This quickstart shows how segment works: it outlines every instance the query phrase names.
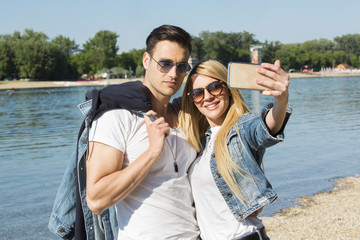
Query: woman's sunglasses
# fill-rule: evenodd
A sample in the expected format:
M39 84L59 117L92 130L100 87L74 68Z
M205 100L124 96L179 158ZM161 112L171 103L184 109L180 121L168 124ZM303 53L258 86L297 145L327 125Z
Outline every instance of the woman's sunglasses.
M187 72L191 70L191 66L188 63L184 62L176 63L170 60L164 59L158 60L158 61L153 58L151 54L149 54L152 59L157 63L158 69L160 72L165 73L169 72L176 64L176 69L178 73L182 75L187 73Z
M223 83L219 81L215 81L202 88L198 88L191 90L188 94L191 99L196 103L200 103L204 98L204 89L206 89L212 96L216 97L220 95L223 91L224 87Z

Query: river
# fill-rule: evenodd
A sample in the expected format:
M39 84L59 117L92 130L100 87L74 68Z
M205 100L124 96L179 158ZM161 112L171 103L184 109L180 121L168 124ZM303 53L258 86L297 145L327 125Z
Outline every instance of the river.
M76 105L84 100L84 96L89 87L72 87L65 88L17 90L12 94L8 91L0 91L0 120L1 124L0 141L0 218L3 222L0 226L0 239L59 239L47 230L47 225L53 202L57 189L74 146L82 117ZM296 198L332 189L331 182L337 178L360 174L360 77L330 77L328 78L307 78L291 79L290 90L290 103L293 107L293 112L285 131L285 141L267 150L264 160L265 172L279 196L278 200L263 210L262 216L271 216L280 209L294 206ZM272 99L247 90L243 94L250 107L255 111Z

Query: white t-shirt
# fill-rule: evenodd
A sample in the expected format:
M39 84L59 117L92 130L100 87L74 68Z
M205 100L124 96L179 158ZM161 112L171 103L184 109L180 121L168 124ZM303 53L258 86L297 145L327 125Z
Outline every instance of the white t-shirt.
M168 143L165 143L165 149L163 153L143 180L127 197L115 205L117 214L119 229L118 239L175 239L196 239L199 234L199 231L195 217L195 210L193 206L193 201L190 184L187 174L189 168L196 156L196 151L186 142L186 137L180 129L171 129L170 134L167 138ZM149 144L145 122L142 116L128 111L120 109L105 112L101 117L94 121L90 130L89 140L99 142L108 145L121 151L124 153L124 161L123 168L127 167L147 149ZM176 158L178 166L178 172L175 172L173 154Z
M227 205L216 184L211 172L210 165L211 154L213 153L215 138L220 127L214 127L210 129L212 133L208 144L204 150L202 155L197 158L194 163L189 172L192 191L195 203L197 220L198 222L201 234L201 238L205 240L215 240L222 239L224 240L237 238L246 235L259 229L263 226L261 220L256 217L249 217L242 221L238 222Z

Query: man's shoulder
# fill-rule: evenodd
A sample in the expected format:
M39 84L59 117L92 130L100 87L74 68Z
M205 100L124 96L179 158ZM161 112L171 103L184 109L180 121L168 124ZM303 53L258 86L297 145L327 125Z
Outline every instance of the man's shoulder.
M132 111L126 109L122 109L118 108L119 109L110 109L103 112L99 114L96 118L96 119L103 118L111 118L116 122L123 121L127 119L132 119L136 116L135 115Z

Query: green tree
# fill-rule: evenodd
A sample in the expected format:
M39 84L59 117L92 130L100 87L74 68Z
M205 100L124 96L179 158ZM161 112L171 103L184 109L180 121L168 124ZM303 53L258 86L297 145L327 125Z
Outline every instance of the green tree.
M335 46L334 50L338 51L342 51L345 52L345 59L343 59L343 63L347 63L350 64L350 58L351 54L354 54L356 59L359 55L360 47L360 34L347 34L342 36L336 37L334 38Z
M205 54L204 43L203 39L199 38L201 37L192 36L192 52L191 57L196 60L199 60L204 59Z
M141 49L135 50L137 49L133 49L128 52L120 53L122 54L117 55L117 62L116 60L117 66L118 66L128 70L130 73L130 71L137 76L143 76L145 72L142 63L143 55L145 51L145 49Z
M275 58L280 60L282 67L284 70L288 70L291 68L298 69L302 68L304 64L303 59L299 59L299 58L304 52L299 48L298 44L286 44L282 46L282 48L277 51L276 50Z
M70 40L70 38L62 36L63 35L58 35L58 36L54 38L51 42L59 46L62 51L63 51L66 57L70 59L73 55L79 51L79 47L74 40Z
M235 61L250 62L250 46L253 44L258 44L259 42L254 37L254 35L247 32L239 33L225 33L220 31L212 33L205 31L200 33L200 38L203 42L203 49L205 49L203 58L217 59L221 62L226 65L229 61Z
M76 54L71 58L70 64L76 68L76 71L80 74L78 75L86 74L93 75L97 72L94 70L94 72L91 68L91 64L92 60L90 55L89 54L85 54L81 52Z
M60 50L53 44L47 42L41 41L36 41L33 39L29 39L29 40L18 42L16 47L15 54L15 64L18 70L19 77L22 78L44 79L48 79L52 76L53 77L52 73L56 67L57 61L56 56L61 55Z
M339 36L334 38L335 46L335 50L345 51L347 53L358 53L360 49L360 34L345 34L347 35Z
M0 79L2 79L6 77L8 77L16 73L16 71L14 63L14 52L12 46L11 48L11 43L10 41L0 40Z
M334 51L333 55L334 59L336 65L343 63L346 63L346 52L342 50L337 50L339 51Z
M327 39L321 38L318 41L318 49L319 47L318 51L322 53L325 53L332 50L334 46L334 45L333 41Z
M325 51L327 52L323 53L321 60L321 67L325 68L327 67L331 67L331 68L335 67L335 63L334 56L332 51Z
M356 68L359 68L359 58L356 54L352 53L350 53L349 56L349 65Z
M117 39L118 35L110 31L104 30L96 33L94 37L88 41L83 45L83 52L86 56L85 58L90 65L91 71L96 72L104 68L111 68L115 66L116 61L116 57L118 49L117 45Z
M48 39L47 35L41 32L34 32L34 30L32 29L25 29L24 32L21 37L21 40L27 41L30 40L37 42L43 42L48 40ZM14 36L18 36L17 34Z
M77 66L76 62L72 59L74 55L75 54L79 51L79 47L75 42L75 41L61 35L56 36L51 42L56 45L63 54L59 54L58 56L58 60L59 60L56 68L53 74L54 78L57 74L58 77L69 78L76 78L79 74L77 71Z
M262 46L263 46L262 51L262 62L274 63L276 59L276 52L282 48L282 44L278 41L272 42L265 41Z

